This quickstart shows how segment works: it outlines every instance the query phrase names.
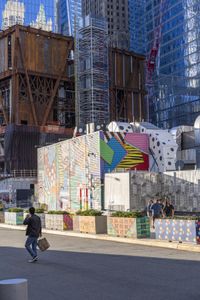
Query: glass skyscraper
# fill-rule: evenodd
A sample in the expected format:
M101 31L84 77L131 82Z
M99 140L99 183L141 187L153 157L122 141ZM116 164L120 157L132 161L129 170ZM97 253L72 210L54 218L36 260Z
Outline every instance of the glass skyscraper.
M145 40L146 41L145 21L144 17L145 11L145 0L128 0L128 4L129 22L129 26L130 46L130 50L136 52L136 53L145 54L146 46Z
M36 28L40 28L44 30L51 31L57 31L56 24L56 8L54 0L0 0L0 30L4 30L16 24L25 25L29 25Z
M145 11L145 15L147 39L147 55L153 44L154 34L161 18L161 36L160 47L157 58L156 69L153 80L154 86L152 94L149 95L150 107L150 120L155 124L162 127L168 128L180 125L193 125L195 119L200 113L200 29L200 0L163 0L163 6L160 10L160 1L150 0L146 0Z
M75 28L75 24L78 24L82 14L82 4L81 6L82 1L80 0L58 0L57 6L58 24L58 31L63 34L66 35L74 36Z

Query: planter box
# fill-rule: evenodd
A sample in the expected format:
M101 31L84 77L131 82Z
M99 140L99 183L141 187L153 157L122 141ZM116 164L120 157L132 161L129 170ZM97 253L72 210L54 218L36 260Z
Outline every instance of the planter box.
M150 222L148 217L134 218L113 217L108 217L108 235L113 236L123 237L134 238L150 238Z
M64 230L73 230L73 220L72 216L68 215L63 215L49 214L45 214L45 228L48 229L55 230L59 230L63 231Z
M96 234L102 234L107 233L107 217L105 216L74 216L74 228L73 230L78 232Z
M16 212L18 213L12 212L5 212L5 224L14 225L23 225L23 212Z
M42 228L45 228L45 213L35 213L36 215L40 217L41 221ZM25 213L24 211L23 216L24 220L25 219L28 213Z
M0 211L0 223L4 223L5 221L4 212L2 211Z
M79 216L73 216L73 231L78 232L80 232L79 223Z
M166 219L159 219L155 220L155 229L156 239L172 241L187 242L191 242L200 244L200 221L196 220L186 220Z

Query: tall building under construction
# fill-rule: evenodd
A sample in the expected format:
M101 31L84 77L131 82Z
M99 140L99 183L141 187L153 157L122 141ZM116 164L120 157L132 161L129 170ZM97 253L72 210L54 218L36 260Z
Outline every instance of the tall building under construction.
M110 121L140 121L145 119L147 110L144 100L145 95L144 74L145 56L128 51L128 44L124 38L121 30L128 32L128 28L124 19L129 20L125 17L128 10L128 1L111 3L111 1L82 1L83 21L75 36L76 54L75 58L76 89L76 125L83 126L88 123L94 123L98 126L103 124L107 124ZM119 36L123 39L123 44L113 43L111 38ZM108 16L113 15L112 21Z
M109 78L108 55L107 22L101 18L93 18L89 16L83 18L82 27L78 31L76 45L77 81L76 100L76 122L77 126L83 126L88 123L103 124L108 124L109 120Z
M92 15L92 16L103 17L107 21L109 41L111 46L128 50L130 45L129 22L128 4L128 0L114 0L116 1L110 0L82 0L82 12L83 16Z

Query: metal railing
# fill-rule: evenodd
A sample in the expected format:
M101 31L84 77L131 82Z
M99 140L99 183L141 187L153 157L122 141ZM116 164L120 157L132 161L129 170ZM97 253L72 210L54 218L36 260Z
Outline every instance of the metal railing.
M8 173L2 172L4 173L0 173L0 179L9 178L18 178L22 177L23 178L27 177L34 178L32 177L37 177L37 170L12 170L12 171Z

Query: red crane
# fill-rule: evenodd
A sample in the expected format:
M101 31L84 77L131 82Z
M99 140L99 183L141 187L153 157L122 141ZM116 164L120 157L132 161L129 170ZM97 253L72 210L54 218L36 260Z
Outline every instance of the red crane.
M154 39L152 48L150 51L150 53L147 62L146 78L146 82L147 84L152 82L152 78L154 71L156 67L156 61L160 46L161 39L162 35L162 20L163 14L166 9L167 4L167 0L160 0L159 11L159 13L157 19L158 25L155 29L154 34ZM154 22L156 21L154 18Z

